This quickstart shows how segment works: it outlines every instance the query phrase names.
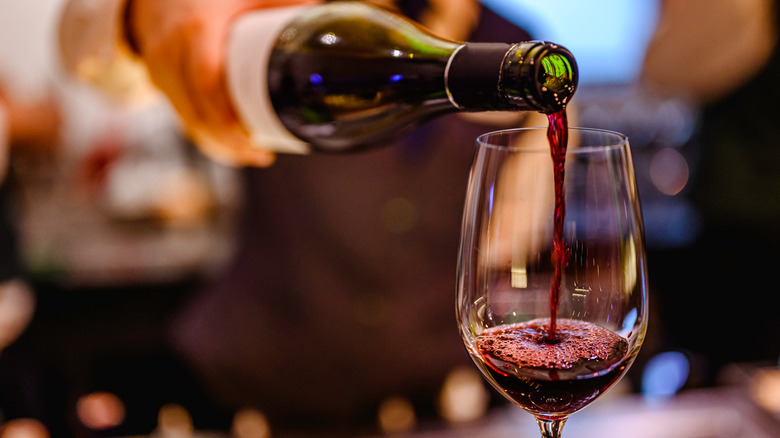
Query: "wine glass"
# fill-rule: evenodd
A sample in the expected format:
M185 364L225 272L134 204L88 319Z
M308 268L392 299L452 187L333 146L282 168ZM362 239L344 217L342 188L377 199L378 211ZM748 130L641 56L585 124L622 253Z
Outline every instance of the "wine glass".
M642 219L628 142L622 134L598 129L568 128L569 143L562 172L555 171L550 153L556 150L544 127L492 132L479 137L466 197L459 258L457 316L461 335L469 353L487 380L505 397L536 417L544 438L559 438L567 418L599 397L624 375L636 356L645 337L647 321L647 280Z

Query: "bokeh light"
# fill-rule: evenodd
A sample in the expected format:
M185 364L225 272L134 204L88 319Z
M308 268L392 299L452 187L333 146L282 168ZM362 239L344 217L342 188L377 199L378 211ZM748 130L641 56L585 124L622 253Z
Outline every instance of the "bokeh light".
M77 415L80 421L87 427L94 430L103 430L119 426L124 421L126 413L124 403L113 393L99 391L91 393L80 398L77 402Z

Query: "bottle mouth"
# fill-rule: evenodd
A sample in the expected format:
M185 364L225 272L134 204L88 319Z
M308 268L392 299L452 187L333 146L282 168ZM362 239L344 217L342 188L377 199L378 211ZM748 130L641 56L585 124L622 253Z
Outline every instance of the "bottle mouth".
M543 97L542 101L550 105L558 111L564 109L572 97L576 89L577 85L578 75L577 66L573 56L569 51L561 46L550 43L544 43L547 52L541 55L537 73L537 79L540 86L539 90Z
M516 89L525 101L536 110L548 114L563 110L570 101L577 87L578 77L577 65L573 55L565 48L554 43L534 41L532 42L518 43L504 60L504 66L502 70L506 75L501 79L504 87ZM510 100L515 97L509 95Z

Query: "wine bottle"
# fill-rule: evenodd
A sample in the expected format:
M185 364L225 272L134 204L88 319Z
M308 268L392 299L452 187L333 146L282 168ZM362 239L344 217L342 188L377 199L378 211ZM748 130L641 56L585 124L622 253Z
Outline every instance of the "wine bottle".
M573 55L561 46L547 42L491 43L462 43L436 37L408 19L380 8L359 2L343 1L316 6L279 8L248 13L238 19L231 32L227 58L227 85L238 114L257 145L283 152L342 151L364 148L383 143L396 134L437 115L458 111L537 111L549 114L562 110L572 97L577 84L577 67Z

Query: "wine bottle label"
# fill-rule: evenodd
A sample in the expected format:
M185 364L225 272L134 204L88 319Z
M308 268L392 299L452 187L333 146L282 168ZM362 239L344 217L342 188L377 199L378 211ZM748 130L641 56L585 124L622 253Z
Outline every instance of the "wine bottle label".
M284 153L307 153L310 149L309 144L298 138L288 131L279 119L271 103L267 87L268 59L279 34L290 21L310 6L288 7L264 9L242 15L233 25L228 43L226 73L228 90L234 106L243 125L249 131L253 143L258 147Z

